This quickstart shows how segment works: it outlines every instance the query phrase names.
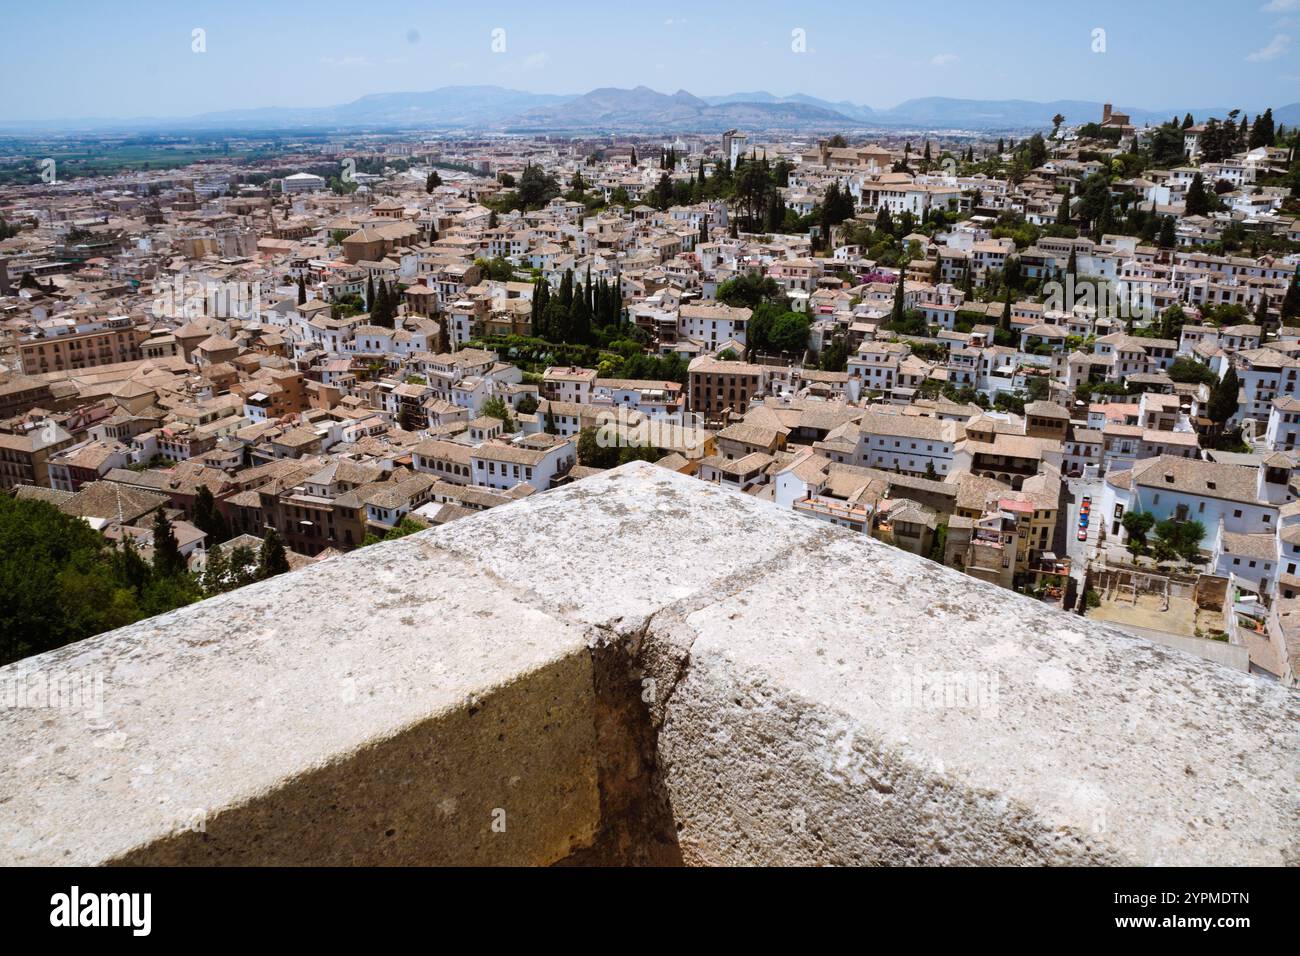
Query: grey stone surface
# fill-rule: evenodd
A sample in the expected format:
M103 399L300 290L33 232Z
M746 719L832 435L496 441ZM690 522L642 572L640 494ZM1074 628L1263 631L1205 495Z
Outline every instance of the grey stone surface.
M687 863L980 863L1279 864L1295 860L1295 700L1279 687L1053 610L860 536L838 539L685 619L697 636L658 743Z
M689 863L1282 863L1296 859L1295 701L1279 687L1056 611L873 541L649 465L635 464L387 545L376 546L14 666L105 673L103 717L30 710L0 710L0 862L305 862L528 863L680 859ZM505 809L506 833L492 831L492 810ZM204 813L206 833L187 831L195 809ZM649 847L637 845L637 827L654 830Z
M127 862L424 863L554 862L590 840L598 822L590 662L583 632L534 610L521 593L422 541L404 540L344 556L12 666L50 673L100 673L104 678L103 715L26 708L0 709L0 862L30 864Z

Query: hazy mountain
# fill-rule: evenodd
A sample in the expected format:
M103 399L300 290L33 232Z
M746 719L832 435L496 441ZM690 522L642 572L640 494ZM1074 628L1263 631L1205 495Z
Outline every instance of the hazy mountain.
M1300 124L1300 102L1296 102L1273 110L1273 115L1275 123L1280 124L1284 124L1289 127L1294 127Z
M277 108L229 111L201 114L191 119L201 125L222 125L246 123L262 126L324 125L329 126L394 126L475 127L497 125L503 118L522 111L563 102L573 97L531 93L494 86L456 86L421 92L399 92L367 95L344 105L311 109L287 109Z
M849 119L838 112L804 103L777 101L769 94L755 94L763 98L756 101L724 96L714 103L681 90L669 96L640 85L634 89L602 88L562 103L527 111L513 118L507 125L516 129L603 129L626 128L672 130L721 130L729 127L748 128L788 127L811 128L841 128Z
M0 130L101 130L356 128L389 128L555 130L717 131L731 127L745 129L784 128L820 132L872 127L1009 130L1050 127L1053 115L1060 112L1070 125L1101 119L1102 103L1091 101L982 100L935 97L911 99L891 108L874 108L844 100L834 102L803 94L779 97L765 90L700 97L683 90L667 95L642 86L633 89L599 88L582 95L537 94L494 86L451 86L429 91L371 94L341 105L322 107L270 107L213 112L187 117L26 121L0 121ZM1119 106L1116 111L1128 113L1136 125L1157 124L1190 111L1199 123L1211 115L1226 116L1228 108L1185 108L1156 110ZM1300 102L1274 109L1275 121L1290 126L1300 125ZM1252 118L1258 110L1245 110Z
M736 93L702 98L711 105L725 105L738 103L800 104L817 107L853 119L868 122L875 116L875 112L871 107L846 101L834 102L804 94L794 94L783 98L766 91L757 91L748 93Z
M771 103L778 102L781 98L767 91L755 91L703 97L704 101L711 105L723 105L738 102Z

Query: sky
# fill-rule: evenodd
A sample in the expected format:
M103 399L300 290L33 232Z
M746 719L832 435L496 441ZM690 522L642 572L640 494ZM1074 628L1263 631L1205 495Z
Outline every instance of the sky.
M228 108L333 106L370 93L429 90L444 86L491 84L540 93L575 94L603 86L644 86L670 93L682 88L701 96L763 89L781 96L798 93L886 108L922 95L991 99L1085 99L1158 110L1218 106L1252 108L1300 101L1300 0L1091 0L1083 4L1053 0L964 0L813 2L669 0L633 5L624 0L490 3L300 0L133 0L111 3L82 0L8 1L0 7L3 88L0 120L175 117Z

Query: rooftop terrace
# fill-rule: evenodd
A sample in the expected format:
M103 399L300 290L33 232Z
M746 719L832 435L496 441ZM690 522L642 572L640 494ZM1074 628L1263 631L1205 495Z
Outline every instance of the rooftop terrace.
M0 863L437 864L665 863L1058 864L1278 864L1296 861L1295 699L1282 688L998 589L863 536L640 462L438 528L346 555L2 669L0 683L72 674L103 676L102 708L0 707Z

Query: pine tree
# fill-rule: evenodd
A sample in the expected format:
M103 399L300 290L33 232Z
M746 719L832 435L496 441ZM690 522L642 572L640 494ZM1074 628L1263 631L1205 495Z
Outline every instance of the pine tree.
M290 570L285 549L278 532L273 528L267 532L260 549L257 577L263 579L283 573Z

